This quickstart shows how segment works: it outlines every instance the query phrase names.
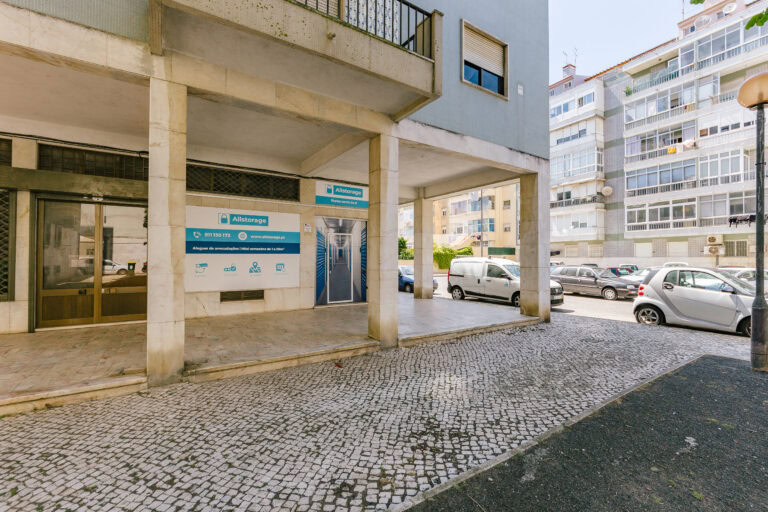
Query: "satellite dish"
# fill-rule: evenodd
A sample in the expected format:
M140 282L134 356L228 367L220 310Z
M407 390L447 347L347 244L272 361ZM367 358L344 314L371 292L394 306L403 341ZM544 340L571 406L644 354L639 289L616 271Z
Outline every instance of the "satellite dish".
M736 2L732 2L724 7L723 10L724 14L730 14L734 12L737 8L737 4Z
M694 24L697 30L706 26L710 24L711 18L709 15L703 15L696 20Z
M608 197L606 196L610 196L613 192L613 191L612 187L608 186L604 186L601 191L602 195Z

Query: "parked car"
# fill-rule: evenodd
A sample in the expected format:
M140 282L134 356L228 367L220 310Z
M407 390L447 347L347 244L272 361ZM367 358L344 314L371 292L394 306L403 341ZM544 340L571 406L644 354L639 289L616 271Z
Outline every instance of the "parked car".
M719 266L718 265L717 270L723 271L735 276L740 272L746 269L742 266Z
M484 258L464 258L452 260L449 271L448 280L448 289L454 300L461 300L468 296L506 302L518 307L520 303L520 267L518 263L506 259ZM556 282L550 280L551 305L558 305L563 304L563 288Z
M682 262L667 262L663 264L663 267L689 267L688 263Z
M756 281L757 273L756 269L752 268L742 268L736 270L734 274L732 270L729 270L729 273L733 273L734 277L741 280L749 282L750 284L754 284ZM768 271L764 271L764 280L768 280Z
M398 279L398 290L409 293L413 293L414 289L414 268L411 266L399 266ZM433 277L433 291L438 288L437 280Z
M632 271L629 269L622 267L606 267L606 271L607 270L613 274L618 277L626 277L632 275Z
M622 278L637 285L642 284L646 278L653 270L658 270L662 267L647 267L649 268L644 268L627 276L625 276Z
M119 264L108 259L103 259L103 274L114 274L123 275L127 274L129 270L127 265Z
M633 273L639 271L640 269L640 267L634 264L620 264L619 267L621 268L625 268L631 270Z
M565 292L589 295L601 296L605 299L610 300L633 298L638 290L636 284L616 276L608 270L604 269L581 266L567 266L556 269L552 274L551 279L561 284Z
M650 325L670 324L703 328L732 332L740 332L747 336L751 336L751 309L755 294L755 288L746 282L735 278L726 272L715 269L697 267L677 268L666 267L652 273L641 286L634 304L634 313L638 323Z

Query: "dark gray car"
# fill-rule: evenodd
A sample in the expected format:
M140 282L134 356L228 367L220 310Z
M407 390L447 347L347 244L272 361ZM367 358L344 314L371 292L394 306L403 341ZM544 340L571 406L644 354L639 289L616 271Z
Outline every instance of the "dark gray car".
M601 296L608 300L615 300L619 298L634 298L637 293L638 284L617 277L609 271L604 269L581 266L562 266L552 270L551 279L560 283L565 292L588 295Z

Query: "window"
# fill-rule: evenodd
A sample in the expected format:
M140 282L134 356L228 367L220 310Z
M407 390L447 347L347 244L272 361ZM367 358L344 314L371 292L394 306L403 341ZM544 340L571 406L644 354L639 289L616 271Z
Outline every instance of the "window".
M667 273L667 274L664 279L663 283L668 283L673 285L677 285L678 281L678 276L679 272L677 270Z
M187 165L187 190L218 193L222 194L269 199L299 201L300 183L299 179L268 174L219 168L197 165Z
M748 244L747 240L739 240L735 241L725 241L725 257L744 257L748 256ZM742 275L741 279L749 279L743 276ZM754 279L754 274L751 275L752 279Z
M12 271L11 246L11 226L15 223L13 209L14 202L12 199L10 190L0 189L0 301L7 301L11 299L11 285L10 276Z
M577 273L577 268L573 267L569 267L564 271L560 273L562 274L569 277L576 277Z
M505 223L503 227L504 232L511 232L511 224L507 223Z
M593 271L589 269L585 268L580 268L578 273L578 277L584 277L588 278L595 277L595 275Z
M500 95L506 95L505 77L507 45L496 39L482 33L465 22L463 32L463 79L468 82Z
M442 208L442 211L441 212L443 217L446 217L447 215L447 208Z
M487 265L487 271L486 276L492 278L505 278L508 276L505 272L501 267L494 265Z
M504 210L508 210L511 209L511 200L504 200L503 203L503 208Z
M590 93L586 95L579 98L578 99L578 107L582 107L586 105L590 104L594 102L594 93Z
M571 199L571 191L564 191L566 192L561 192L557 193L557 201L562 201Z
M448 230L447 226L442 226L441 231L441 233L445 235L445 233L446 235Z
M148 158L138 156L87 150L78 148L55 146L44 144L38 144L38 169L95 176L118 178L144 181L148 181Z

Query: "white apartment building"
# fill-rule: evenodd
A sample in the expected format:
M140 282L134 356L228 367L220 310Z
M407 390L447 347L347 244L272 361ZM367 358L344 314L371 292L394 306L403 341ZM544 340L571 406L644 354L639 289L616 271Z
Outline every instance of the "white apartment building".
M642 265L658 264L675 259L703 265L749 265L755 254L754 224L732 224L731 218L755 214L755 113L740 107L735 99L740 85L750 76L768 70L768 26L745 30L746 21L768 6L768 1L723 0L706 2L704 11L679 23L679 36L616 67L550 96L552 165L552 235L554 258L572 262L588 261L608 265L632 262ZM579 100L595 90L595 104ZM573 188L574 177L583 175L578 191ZM561 168L568 178L565 187L558 178ZM591 211L581 204L595 197Z

